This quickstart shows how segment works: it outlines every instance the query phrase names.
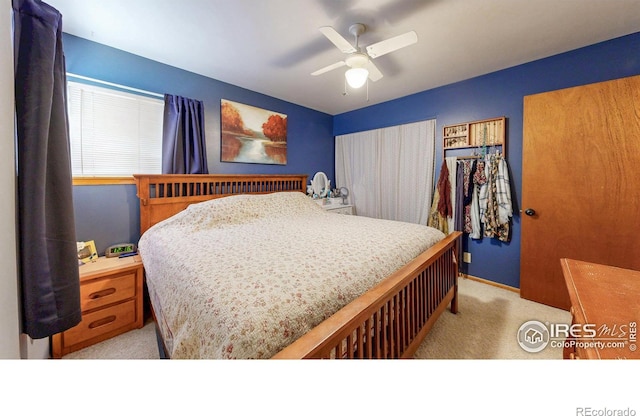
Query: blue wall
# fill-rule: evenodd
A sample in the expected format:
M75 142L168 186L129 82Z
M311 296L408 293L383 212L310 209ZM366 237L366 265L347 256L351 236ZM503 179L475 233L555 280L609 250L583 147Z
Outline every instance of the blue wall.
M409 96L363 109L338 115L334 117L302 107L68 35L64 38L68 72L160 93L168 92L200 99L205 102L209 165L211 173L314 173L322 169L334 181L334 136L349 133L436 118L438 127L436 141L437 167L442 161L442 126L463 122L503 116L507 117L507 158L511 170L512 192L516 210L520 209L522 162L523 97L532 94L640 74L640 32L566 53ZM273 110L289 115L288 162L286 166L221 163L219 159L219 106L222 98ZM78 240L95 239L100 251L109 245L124 241L136 242L139 237L139 213L134 186L77 186L73 188ZM520 251L520 216L516 213L513 222L511 243L501 243L490 238L479 241L463 239L463 249L472 253L472 264L462 266L465 273L514 287L519 287Z
M316 171L324 171L334 183L334 142L332 128L332 116L281 100L150 60L74 36L65 34L63 40L68 72L74 74L162 94L169 93L202 100L205 107L205 128L209 173L286 174L307 174L311 178ZM286 114L288 118L287 165L273 165L220 162L220 99L226 99ZM99 252L103 252L109 245L121 242L137 242L139 238L139 208L134 185L107 185L101 186L74 186L74 209L76 216L76 232L78 241L95 240Z
M442 160L442 126L503 116L507 117L507 160L510 166L513 197L516 210L520 209L522 164L523 97L532 94L640 74L640 33L612 40L457 83L430 90L367 108L335 116L333 134L338 135L427 119L436 118L438 127L436 136L437 174ZM511 242L501 243L494 239L472 240L463 237L463 249L472 253L472 264L461 264L465 273L514 287L519 287L520 256L520 218L516 211L513 221L513 230Z

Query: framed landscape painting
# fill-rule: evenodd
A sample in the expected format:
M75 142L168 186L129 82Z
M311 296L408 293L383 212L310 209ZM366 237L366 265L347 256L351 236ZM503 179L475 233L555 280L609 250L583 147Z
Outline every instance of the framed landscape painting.
M230 162L286 165L287 159L287 115L251 106L222 99L221 104L221 162Z

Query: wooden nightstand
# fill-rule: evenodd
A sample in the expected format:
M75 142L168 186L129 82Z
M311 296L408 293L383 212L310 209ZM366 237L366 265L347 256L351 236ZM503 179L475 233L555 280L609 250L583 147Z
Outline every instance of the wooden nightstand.
M82 316L82 321L76 326L52 337L52 358L60 358L64 355L108 339L133 329L142 327L144 322L143 303L143 266L140 257L138 255L122 258L116 257L112 258L100 257L94 262L79 266Z

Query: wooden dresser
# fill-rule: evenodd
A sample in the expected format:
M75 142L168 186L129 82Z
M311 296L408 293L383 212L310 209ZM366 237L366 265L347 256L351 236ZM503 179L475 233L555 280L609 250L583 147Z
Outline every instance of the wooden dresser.
M73 352L123 333L135 328L141 328L144 322L143 301L143 265L138 255L129 257L121 258L116 257L112 258L100 257L94 262L80 266L80 282L82 321L76 326L52 337L52 358L59 358L66 354Z
M637 271L568 259L561 259L561 264L571 303L572 326L564 348L564 358L596 359L623 359L627 358L640 359L640 354L637 350L637 327L640 322L640 271Z

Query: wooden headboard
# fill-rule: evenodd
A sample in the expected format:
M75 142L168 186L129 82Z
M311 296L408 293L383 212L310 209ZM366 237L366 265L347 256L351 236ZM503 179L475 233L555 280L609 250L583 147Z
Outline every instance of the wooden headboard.
M153 225L183 210L191 204L217 198L240 194L261 194L285 191L295 191L306 192L307 175L267 175L227 174L156 174L152 175L133 175L136 181L137 193L140 203L140 235Z

